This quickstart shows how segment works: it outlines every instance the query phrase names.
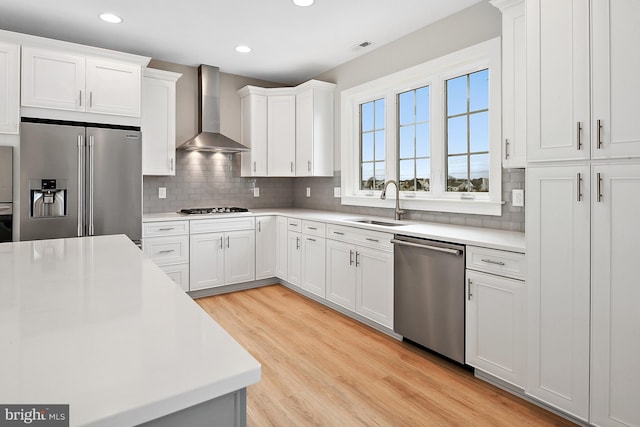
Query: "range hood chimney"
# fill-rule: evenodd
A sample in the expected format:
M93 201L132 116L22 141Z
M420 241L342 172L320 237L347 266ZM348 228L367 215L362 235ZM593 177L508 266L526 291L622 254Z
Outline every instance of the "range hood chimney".
M247 147L225 136L220 133L220 113L219 68L201 64L198 68L198 94L199 98L198 111L198 135L183 143L177 148L182 150L216 152L231 153L235 153L250 150Z

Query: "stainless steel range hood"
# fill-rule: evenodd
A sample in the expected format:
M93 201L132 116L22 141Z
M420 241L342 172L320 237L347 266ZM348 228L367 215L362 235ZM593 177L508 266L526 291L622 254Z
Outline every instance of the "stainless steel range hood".
M234 153L250 150L249 148L225 136L220 133L220 111L219 68L201 64L198 68L198 94L199 98L198 111L198 128L199 134L177 147L182 150Z

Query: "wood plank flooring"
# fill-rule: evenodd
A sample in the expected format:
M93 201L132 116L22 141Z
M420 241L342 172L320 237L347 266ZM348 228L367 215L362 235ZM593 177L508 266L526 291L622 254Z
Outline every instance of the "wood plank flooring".
M262 381L247 388L247 426L560 426L569 426L573 424L474 377L470 372L414 346L398 341L279 285L274 285L250 290L198 299L199 304L262 364Z

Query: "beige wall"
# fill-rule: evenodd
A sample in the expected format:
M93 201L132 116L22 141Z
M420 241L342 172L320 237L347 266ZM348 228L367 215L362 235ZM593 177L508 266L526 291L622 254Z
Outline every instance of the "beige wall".
M341 170L340 157L341 148L340 133L340 93L344 90L375 79L428 61L461 49L501 35L501 15L498 9L486 2L482 2L386 45L380 47L364 55L317 76L316 79L336 83L335 116L335 170Z
M198 76L197 67L190 66L156 60L151 60L148 68L152 68L181 73L182 77L178 81L176 87L176 146L180 145L197 134L198 122ZM237 90L247 85L253 85L265 87L275 87L279 84L226 73L220 73L221 133L239 142L241 133L240 116L240 99L237 94Z

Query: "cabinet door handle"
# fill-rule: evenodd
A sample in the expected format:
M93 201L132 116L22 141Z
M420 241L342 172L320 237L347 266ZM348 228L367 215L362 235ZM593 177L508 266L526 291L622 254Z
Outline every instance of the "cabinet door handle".
M254 161L253 164L253 172L256 172L256 161Z
M308 172L311 172L311 162L309 159L308 164Z
M292 160L290 163L290 168L292 174L294 171L294 165Z
M296 237L296 249L299 249L300 247L300 238L298 237Z
M582 132L582 126L580 121L578 121L576 127L576 132L577 146L577 150L581 150L582 148L581 134Z
M375 239L367 237L366 240L372 242L379 243L379 240L377 239Z
M231 237L227 236L227 248L230 248L230 238Z
M80 90L79 93L79 106L82 106L83 97L82 90Z
M501 261L495 261L488 259L481 259L481 261L486 263L502 266L506 265L505 264L505 263Z
M170 160L170 170L173 171L174 169L174 160L172 157Z
M355 264L357 268L360 264L360 254L357 250L355 253Z
M577 201L579 202L581 201L583 196L582 193L582 178L581 173L577 173Z
M597 120L597 130L596 135L597 149L601 149L602 147L601 134L602 128L602 124L601 120Z
M510 157L509 150L510 142L508 138L505 138L505 160L508 160Z
M354 251L352 250L350 250L350 254L349 265L352 266L354 262L353 258L354 254Z
M89 102L89 107L91 108L93 106L92 99L92 91L90 91Z
M473 294L472 295L471 289L472 283L471 279L468 279L467 294L467 299L470 301Z
M163 254L175 252L175 250L163 250L158 252L159 254Z
M597 187L597 202L602 202L603 197L602 190L602 177L601 173L597 173L596 181Z
M221 237L220 240L220 248L222 251L223 247L223 237Z
M261 232L261 221L258 221L258 232Z

